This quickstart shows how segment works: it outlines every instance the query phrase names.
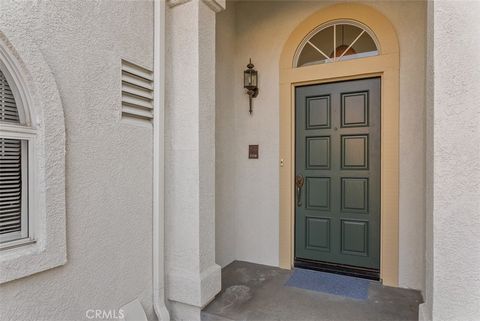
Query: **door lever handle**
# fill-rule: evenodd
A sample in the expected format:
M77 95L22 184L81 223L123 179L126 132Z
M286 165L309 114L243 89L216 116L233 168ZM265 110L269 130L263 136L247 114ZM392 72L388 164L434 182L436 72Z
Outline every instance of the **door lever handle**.
M302 198L301 196L302 188L304 184L304 178L302 175L298 174L295 178L296 195L296 199L297 207L301 207L302 205Z

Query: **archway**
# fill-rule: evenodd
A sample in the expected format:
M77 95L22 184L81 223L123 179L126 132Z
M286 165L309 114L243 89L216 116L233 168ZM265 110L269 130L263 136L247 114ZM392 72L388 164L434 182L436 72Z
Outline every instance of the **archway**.
M294 139L295 135L294 108L295 88L301 85L316 84L373 77L380 77L381 81L381 179L380 214L381 218L380 231L380 277L385 285L398 286L398 237L399 161L399 49L397 36L393 27L386 17L368 6L356 4L339 4L320 10L305 20L292 32L283 49L280 61L280 156L281 160L280 175L280 265L285 268L292 268L294 256L293 248L294 230L294 174L295 167L294 158L295 146ZM354 21L367 27L375 36L378 42L378 55L332 63L314 64L297 68L295 62L297 49L307 35L320 26L338 20Z

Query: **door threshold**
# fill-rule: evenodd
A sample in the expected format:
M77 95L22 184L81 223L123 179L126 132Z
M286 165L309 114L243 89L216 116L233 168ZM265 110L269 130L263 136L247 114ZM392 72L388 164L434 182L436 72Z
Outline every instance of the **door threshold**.
M380 281L380 274L378 269L365 268L333 263L303 259L299 258L295 258L294 263L294 267L307 269L325 272L344 275L378 281Z

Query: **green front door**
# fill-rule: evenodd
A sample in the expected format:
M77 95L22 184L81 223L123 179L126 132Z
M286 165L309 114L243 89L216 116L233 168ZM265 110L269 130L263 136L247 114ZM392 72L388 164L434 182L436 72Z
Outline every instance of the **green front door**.
M349 266L375 270L379 270L380 231L380 78L365 79L325 84L296 87L296 175L295 204L296 208L295 229L295 259L300 261L319 262L345 267Z

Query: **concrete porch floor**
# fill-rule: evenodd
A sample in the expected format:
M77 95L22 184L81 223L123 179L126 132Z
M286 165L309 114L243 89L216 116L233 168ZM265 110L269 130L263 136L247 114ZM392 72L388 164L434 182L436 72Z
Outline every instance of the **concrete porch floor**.
M222 290L217 296L202 312L202 321L251 320L293 320L297 321L316 320L399 320L418 320L418 306L422 301L421 294L417 291L383 286L377 282L371 282L367 300L360 300L297 288L284 286L293 271L278 268L239 261L235 261L222 270Z

